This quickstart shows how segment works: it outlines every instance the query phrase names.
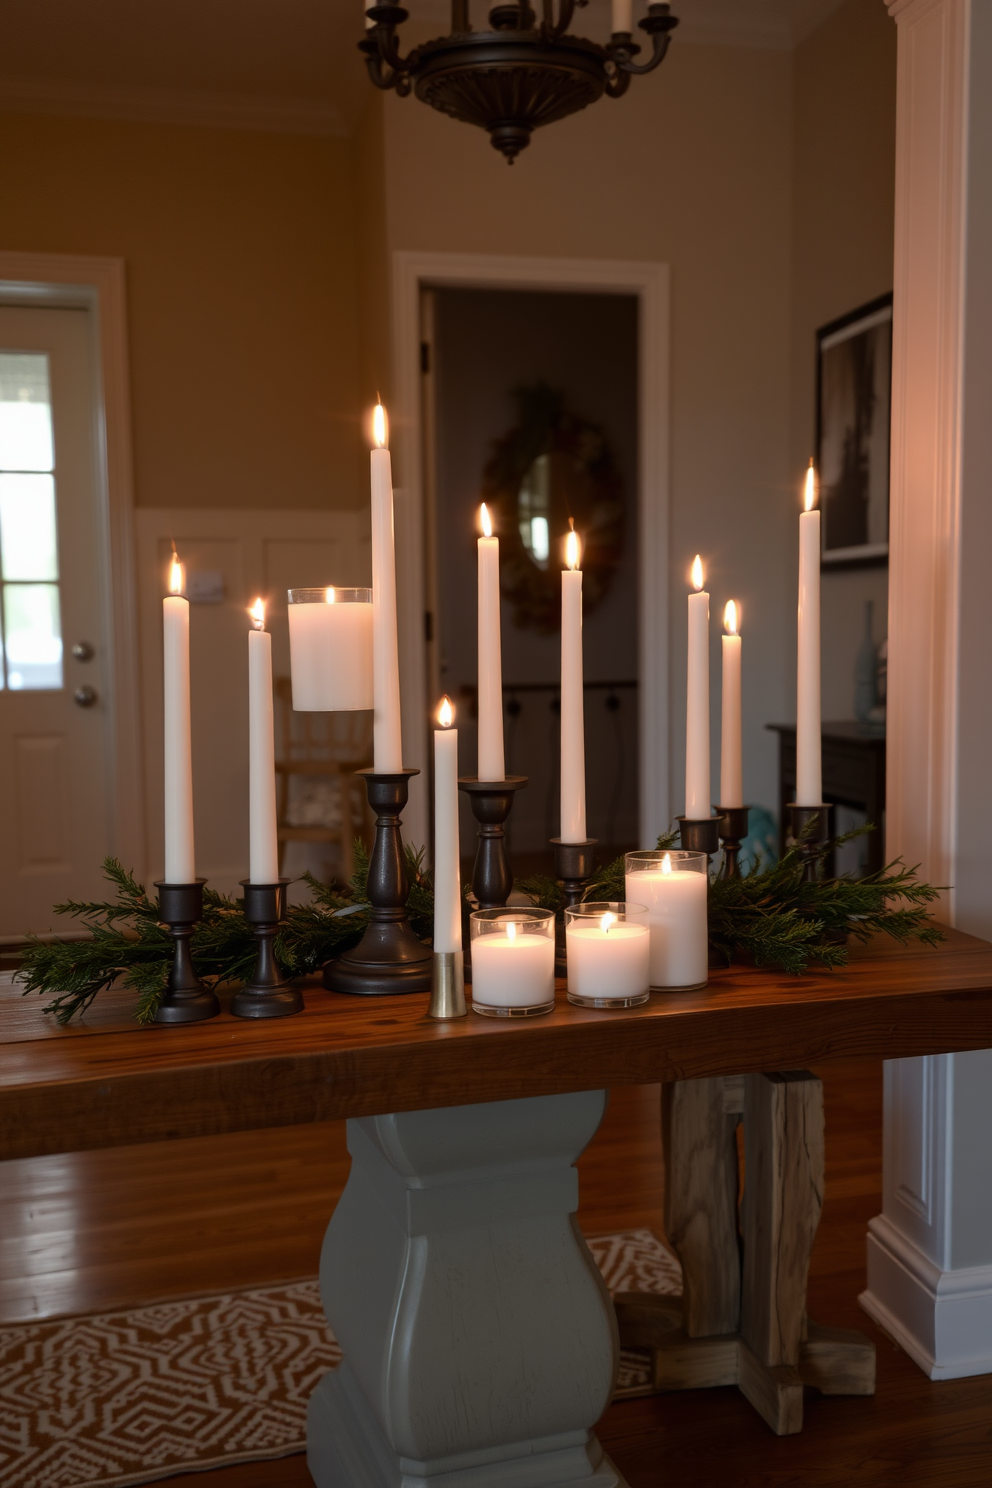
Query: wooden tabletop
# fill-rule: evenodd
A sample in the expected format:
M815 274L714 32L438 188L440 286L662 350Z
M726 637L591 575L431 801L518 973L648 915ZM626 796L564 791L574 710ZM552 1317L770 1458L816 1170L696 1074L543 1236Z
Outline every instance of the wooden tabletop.
M569 1006L560 984L555 1012L532 1020L497 1020L473 1015L445 1025L427 1021L425 994L365 999L305 987L306 1011L293 1017L253 1023L222 1014L209 1022L185 1027L137 1028L129 1016L134 996L116 991L101 994L84 1020L63 1030L41 1010L43 998L21 996L17 985L0 988L0 1157L16 1157L372 1114L727 1073L790 1068L855 1055L902 1057L992 1046L992 944L950 930L941 947L902 949L886 939L852 950L850 965L842 971L794 977L742 967L713 971L707 989L689 994L654 994L643 1008L605 1013Z

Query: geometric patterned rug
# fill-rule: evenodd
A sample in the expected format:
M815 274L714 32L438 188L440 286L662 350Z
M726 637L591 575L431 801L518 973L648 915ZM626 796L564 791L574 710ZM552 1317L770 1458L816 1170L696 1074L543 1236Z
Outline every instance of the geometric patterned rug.
M275 1286L165 1302L117 1312L23 1324L0 1325L0 1485L7 1488L124 1488L185 1472L286 1456L305 1450L305 1417L308 1398L321 1376L340 1361L341 1353L323 1318L316 1279ZM643 1229L590 1239L588 1243L611 1291L640 1290L671 1294L682 1291L678 1261L650 1231ZM623 1352L616 1398L650 1393L649 1356L640 1350Z

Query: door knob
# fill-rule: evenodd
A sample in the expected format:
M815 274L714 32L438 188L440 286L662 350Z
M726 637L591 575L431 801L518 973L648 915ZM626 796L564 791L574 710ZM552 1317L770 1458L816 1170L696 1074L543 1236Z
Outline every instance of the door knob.
M78 642L72 646L71 651L72 656L79 662L87 662L94 658L95 652L95 647L89 642L84 640Z
M95 689L88 685L84 685L76 689L74 695L74 700L77 705L82 708L90 708L97 702L98 695Z

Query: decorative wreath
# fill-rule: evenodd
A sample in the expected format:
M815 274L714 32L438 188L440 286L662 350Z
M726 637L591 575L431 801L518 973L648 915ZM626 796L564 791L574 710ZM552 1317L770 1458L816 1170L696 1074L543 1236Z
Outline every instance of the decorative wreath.
M501 545L501 591L513 606L514 624L549 635L560 629L561 591L564 545L571 519L581 540L584 611L588 616L607 594L622 553L624 512L622 479L603 428L565 410L564 394L542 382L512 390L518 407L518 423L493 444L493 452L482 474L482 495L493 516ZM545 557L525 540L538 468L546 523L540 536L547 549Z

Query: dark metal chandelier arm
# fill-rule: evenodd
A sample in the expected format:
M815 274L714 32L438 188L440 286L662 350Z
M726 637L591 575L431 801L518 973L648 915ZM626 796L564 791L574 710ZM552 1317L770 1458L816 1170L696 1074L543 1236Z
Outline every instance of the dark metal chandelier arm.
M648 74L658 67L666 56L671 40L671 34L678 22L677 18L669 15L669 4L654 3L649 6L648 15L639 22L639 28L652 37L652 54L644 64L635 64L632 59L640 49L637 45L610 47L611 59L620 72L633 76Z
M408 18L409 13L403 6L392 4L378 4L369 7L365 13L374 23L359 48L365 52L370 75L378 88L386 90L394 87L400 96L408 95L411 85L409 74L416 69L417 49L404 58L400 55L395 28Z

